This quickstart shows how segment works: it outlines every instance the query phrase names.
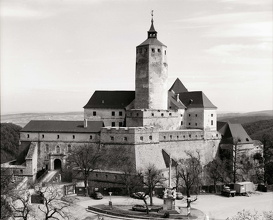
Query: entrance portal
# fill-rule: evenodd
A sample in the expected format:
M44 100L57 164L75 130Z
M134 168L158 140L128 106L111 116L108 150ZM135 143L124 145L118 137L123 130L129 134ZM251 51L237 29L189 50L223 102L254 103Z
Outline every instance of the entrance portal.
M55 159L54 162L54 169L57 170L61 169L62 168L61 161L60 159Z

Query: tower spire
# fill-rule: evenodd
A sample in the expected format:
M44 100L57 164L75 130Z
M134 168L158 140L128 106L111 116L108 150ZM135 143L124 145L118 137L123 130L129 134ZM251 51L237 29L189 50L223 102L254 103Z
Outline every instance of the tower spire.
M157 38L157 32L155 30L153 23L154 22L153 17L153 10L151 10L151 26L149 31L148 32L148 38Z

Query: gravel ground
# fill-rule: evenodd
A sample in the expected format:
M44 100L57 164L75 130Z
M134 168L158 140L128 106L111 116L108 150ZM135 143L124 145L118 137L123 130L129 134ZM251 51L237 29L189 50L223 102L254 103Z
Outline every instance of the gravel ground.
M200 210L206 214L210 219L219 220L223 220L227 218L235 215L240 211L244 209L252 212L256 211L260 213L264 211L273 211L273 193L271 192L264 193L260 192L252 194L248 197L247 196L225 197L218 195L213 195L209 194L205 195L199 195L198 200L192 203L192 207ZM87 197L78 197L79 199L76 206L71 207L70 212L78 219L98 219L95 214L89 213L84 210L89 206L100 204L108 204L110 198L107 196L100 200L95 200L91 198ZM112 196L113 205L119 205L125 204L127 205L140 204L144 203L142 201L130 198L131 197ZM185 207L186 205L185 200L177 200L176 203L177 206ZM154 198L154 205L162 205L163 200L158 198ZM104 220L111 219L106 217ZM195 196L192 197L195 198Z

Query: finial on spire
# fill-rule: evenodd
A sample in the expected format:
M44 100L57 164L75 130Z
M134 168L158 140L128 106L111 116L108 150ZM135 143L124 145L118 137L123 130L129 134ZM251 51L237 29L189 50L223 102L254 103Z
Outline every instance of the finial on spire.
M151 10L151 14L152 18L151 21L153 24L153 10Z

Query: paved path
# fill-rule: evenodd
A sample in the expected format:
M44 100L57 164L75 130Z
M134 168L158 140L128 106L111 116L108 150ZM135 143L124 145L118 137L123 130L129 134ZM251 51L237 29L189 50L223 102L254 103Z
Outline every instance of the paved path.
M243 196L230 197L230 198L217 195L199 195L196 202L192 203L192 207L200 210L210 217L209 219L221 220L236 215L240 211L244 209L253 212L255 210L260 213L264 211L273 211L273 193L271 192L264 193L258 192L259 193L253 194L249 197ZM77 203L78 207L75 209L75 213L80 214L82 218L78 218L81 219L89 216L91 217L86 219L96 219L95 215L91 213L84 213L86 207L99 204L108 204L111 197L107 196L100 200L95 200L91 198L87 197L79 197L79 201ZM144 203L140 200L133 199L129 197L113 196L111 199L114 205L124 204L128 205L139 204ZM154 198L154 205L162 205L163 200L158 198ZM185 207L186 205L185 201L177 200L175 205ZM112 218L103 218L106 220Z
M48 182L60 171L56 170L52 170L54 171L48 171L48 173L41 179L40 183L47 182Z

